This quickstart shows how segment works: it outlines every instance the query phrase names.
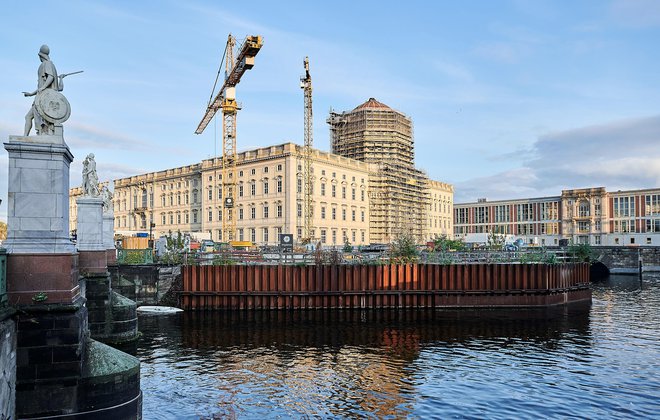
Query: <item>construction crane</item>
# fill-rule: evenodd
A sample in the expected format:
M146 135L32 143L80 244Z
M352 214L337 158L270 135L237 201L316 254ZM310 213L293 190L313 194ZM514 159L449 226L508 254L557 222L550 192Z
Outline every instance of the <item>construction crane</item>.
M211 96L204 116L196 129L195 134L201 134L220 108L222 109L222 196L223 200L222 213L222 240L228 242L235 240L236 226L236 218L231 214L234 206L234 194L236 190L236 158L237 154L236 137L236 112L241 109L236 101L235 89L245 71L251 69L254 65L255 56L260 50L263 44L262 37L258 35L246 37L245 41L239 46L237 55L234 59L234 50L236 46L236 38L229 34L223 58L225 65L225 79L215 98L213 97L222 66L221 62Z
M301 88L304 92L304 136L303 159L303 229L302 242L306 244L311 242L314 238L312 190L313 185L312 162L313 132L312 88L312 81L309 69L309 58L305 57L304 62L305 76L300 78Z

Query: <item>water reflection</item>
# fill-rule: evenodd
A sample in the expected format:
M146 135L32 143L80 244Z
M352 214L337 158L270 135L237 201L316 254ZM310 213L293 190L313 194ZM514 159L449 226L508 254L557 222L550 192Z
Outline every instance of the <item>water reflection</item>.
M594 302L545 310L447 311L387 311L227 312L185 313L173 316L141 316L138 355L142 362L142 382L145 418L285 417L464 417L606 417L618 413L622 415L649 416L657 408L659 364L656 355L660 309L658 279L647 277L639 288L639 279L614 277L594 288Z
M163 385L169 380L175 394L183 381L193 387L214 388L194 390L215 400L215 406L209 415L253 415L263 405L263 414L270 412L269 404L274 403L285 413L328 415L369 414L377 417L406 415L413 412L414 374L419 367L414 364L424 349L439 347L453 349L454 356L477 349L515 347L524 342L556 351L561 348L562 336L569 331L578 331L581 338L588 337L589 323L589 306L582 305L543 310L509 311L394 311L382 312L368 311L246 312L185 313L172 317L140 317L140 327L145 339L139 355L144 365L157 364L162 368L158 391L168 390ZM182 372L204 376L196 379L181 377ZM142 381L146 383L150 375L159 373L148 370ZM210 411L213 404L198 401ZM165 366L163 358L171 365ZM195 414L205 415L203 410Z

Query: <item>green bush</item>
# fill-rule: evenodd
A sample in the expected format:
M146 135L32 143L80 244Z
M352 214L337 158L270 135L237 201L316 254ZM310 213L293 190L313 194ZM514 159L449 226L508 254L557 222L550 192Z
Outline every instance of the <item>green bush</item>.
M571 255L575 261L582 262L589 262L594 259L594 253L592 247L588 244L571 244L568 249L568 251Z
M436 236L433 240L434 244L434 249L437 251L464 251L468 248L462 240L455 240L449 239L445 234L440 236Z
M409 233L403 233L394 239L392 243L390 254L393 263L398 264L413 263L418 261L419 253L415 237Z

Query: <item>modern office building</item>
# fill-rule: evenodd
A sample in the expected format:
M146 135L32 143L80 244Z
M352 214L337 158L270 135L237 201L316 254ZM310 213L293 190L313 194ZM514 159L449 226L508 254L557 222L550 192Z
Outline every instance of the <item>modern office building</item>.
M466 239L477 234L495 232L514 236L521 239L528 244L551 246L559 245L559 239L566 239L574 243L581 243L595 245L660 245L660 189L650 189L609 192L604 187L563 190L560 196L523 199L491 201L480 199L475 203L454 204L454 236L459 239Z

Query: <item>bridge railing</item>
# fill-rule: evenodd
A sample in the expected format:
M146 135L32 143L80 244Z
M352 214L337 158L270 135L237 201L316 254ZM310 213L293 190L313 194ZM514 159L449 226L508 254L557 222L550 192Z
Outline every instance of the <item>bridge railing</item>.
M430 252L425 252L420 255L420 261L424 263L435 264L468 264L491 263L540 263L553 264L579 262L579 258L569 251L561 250L550 250L543 248L529 249L518 251L493 251L487 250L454 252L450 251Z
M117 249L117 263L120 265L132 265L151 264L154 262L152 249Z
M275 250L235 250L226 249L212 252L198 252L181 254L176 262L185 265L258 265L271 264L294 265L327 264L362 265L381 265L394 263L398 260L386 252L379 253L347 252L333 249L305 252L282 252ZM438 264L442 265L461 264L492 264L496 263L523 264L532 264L537 263L552 264L573 263L582 261L578 256L568 250L551 250L544 248L535 248L518 251L498 251L482 250L457 252L449 251L421 252L416 261L423 264ZM124 264L143 264L153 262L153 260L143 260L141 256L136 257L132 252L141 250L122 250L129 251L126 257L119 256L117 260L128 261Z

